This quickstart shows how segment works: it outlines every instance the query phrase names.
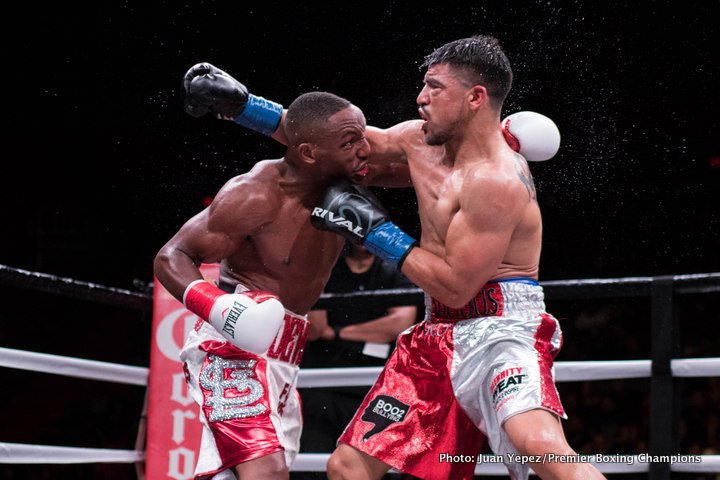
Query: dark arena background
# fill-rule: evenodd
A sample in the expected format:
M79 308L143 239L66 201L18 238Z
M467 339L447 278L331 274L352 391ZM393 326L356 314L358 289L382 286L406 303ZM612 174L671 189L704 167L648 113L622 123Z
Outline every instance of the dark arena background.
M560 152L550 161L530 164L544 218L544 242L540 270L540 281L720 273L720 3L714 1L599 2L550 0L541 2L515 1L421 3L388 1L381 5L296 2L284 7L268 2L119 2L16 4L3 15L3 164L0 215L1 302L0 347L145 367L149 366L151 314L55 294L52 288L25 288L25 270L150 295L153 257L162 244L231 177L250 168L257 160L283 156L281 145L230 122L184 114L179 89L184 72L196 62L208 61L236 77L253 93L288 105L299 93L322 89L345 96L363 109L370 125L385 127L417 116L415 98L422 85L422 57L447 41L479 33L498 36L513 65L515 80L503 116L522 110L538 111L554 119L562 135ZM58 376L47 372L0 367L0 442L130 450L136 448L145 388ZM580 299L547 296L548 308L562 323L566 341L557 361L650 359L655 336L671 335L675 358L720 357L720 301L717 287L678 295L672 307L675 328L651 333L655 304L647 297ZM644 454L651 444L650 378L557 384L570 419L563 423L570 443L579 453ZM675 379L672 410L673 451L686 454L720 455L720 377ZM122 463L10 464L0 458L0 479L136 479L136 466ZM398 225L417 237L419 233L413 191L375 189ZM719 474L673 473L671 479L715 479ZM648 478L648 473L607 474L618 479Z

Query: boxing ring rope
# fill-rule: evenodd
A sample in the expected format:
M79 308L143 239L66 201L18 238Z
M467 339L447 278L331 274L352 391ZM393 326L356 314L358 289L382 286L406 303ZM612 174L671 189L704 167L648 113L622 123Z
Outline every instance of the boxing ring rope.
M148 312L152 311L152 296L144 293L110 287L88 282L79 281L74 279L9 267L5 265L0 265L0 285L4 285L21 288L25 288L60 295L71 298L99 303L107 305L118 306Z
M0 443L0 463L25 464L51 464L92 463L136 463L144 460L145 456L144 451L130 450L68 447L7 443Z
M0 366L80 378L146 386L149 369L145 368L9 349L0 347ZM104 462L132 463L144 460L144 452L140 451L62 447L5 443L0 443L0 463L81 463ZM651 377L651 362L647 360L628 361L556 362L556 381L561 382L639 378ZM383 367L359 367L339 369L305 369L300 371L298 387L368 386L372 385ZM674 377L687 377L720 376L720 358L705 358L701 359L673 359L672 370ZM605 473L647 472L649 462L638 455L621 455L622 462L605 461L597 465ZM701 472L720 472L720 455L704 455L700 464L674 464L673 471ZM304 454L299 454L292 471L323 471L328 454ZM489 460L477 467L476 474L504 475L505 471L502 465ZM47 370L48 365L54 366L52 371ZM604 454L607 459L613 456Z
M9 349L0 347L0 366L4 367L55 374L72 377L135 385L147 386L149 368L138 367L76 358L33 352ZM48 366L52 366L52 370L48 370Z
M143 386L147 386L149 368L140 367L11 349L0 347L0 367L12 368L61 375L71 377ZM632 360L630 361L559 361L554 363L557 382L593 381L651 377L651 360ZM372 386L383 367L355 367L338 369L328 368L306 368L299 371L298 388L321 387ZM716 358L686 359L672 359L672 377L681 378L716 376L720 377L720 357ZM47 370L49 365L53 367L52 371Z
M720 358L672 359L675 331L672 315L672 299L675 294L720 292L720 272L713 273L652 277L568 280L541 282L547 297L555 300L565 299L651 296L652 306L652 360L556 362L556 381L565 382L635 378L651 378L651 425L650 454L628 455L587 455L588 459L604 473L620 473L649 472L651 478L668 478L669 472L687 472L710 473L720 472L720 455L682 455L671 452L671 438L653 439L672 430L673 416L665 414L672 411L672 394L672 378L720 376ZM0 347L0 367L39 371L73 377L146 386L149 369L125 365L9 349ZM129 291L0 265L0 284L31 289L145 311L152 311L152 295ZM145 460L140 441L134 450L82 448L7 443L0 442L0 463L34 464L115 462L120 463L137 463ZM298 387L370 386L380 373L381 367L336 369L304 369L300 371ZM396 305L419 302L422 298L421 289L397 289L378 291L366 291L349 294L324 294L315 308L329 308L352 299L385 305ZM329 454L300 453L292 467L292 471L323 471ZM507 475L505 468L493 455L483 456L474 473L489 475Z

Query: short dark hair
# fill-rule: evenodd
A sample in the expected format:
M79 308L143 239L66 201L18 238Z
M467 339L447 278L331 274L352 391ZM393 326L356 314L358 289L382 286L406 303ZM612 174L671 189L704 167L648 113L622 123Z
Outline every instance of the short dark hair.
M329 117L342 110L351 106L351 102L332 93L319 91L305 93L299 96L289 105L284 122L285 134L292 145L312 140L316 132L324 130L320 123L325 123Z
M463 73L466 80L473 85L479 84L485 86L491 98L499 108L507 96L512 86L513 74L510 63L497 38L487 35L476 35L474 36L455 40L441 46L425 57L422 68L428 67L438 64L446 63Z

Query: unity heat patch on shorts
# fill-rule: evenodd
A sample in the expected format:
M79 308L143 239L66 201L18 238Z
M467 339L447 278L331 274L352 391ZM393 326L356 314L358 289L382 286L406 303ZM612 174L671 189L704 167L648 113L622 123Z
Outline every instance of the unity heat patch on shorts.
M502 370L498 375L494 377L491 383L490 390L496 411L507 401L513 398L522 389L523 379L527 378L527 373L523 373L524 367L512 367L507 369Z

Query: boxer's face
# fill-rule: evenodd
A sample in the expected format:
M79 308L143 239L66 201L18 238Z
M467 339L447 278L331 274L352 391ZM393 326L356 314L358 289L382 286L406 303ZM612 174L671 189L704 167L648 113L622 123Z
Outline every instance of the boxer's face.
M361 110L353 105L329 117L328 128L316 143L318 159L318 166L328 178L344 177L359 182L368 172L368 157L371 151L370 146L365 136L366 120Z
M451 139L456 125L463 121L463 101L469 88L452 70L448 64L436 64L429 67L424 78L424 86L418 96L417 101L420 117L425 121L421 127L425 133L425 140L428 145L442 145Z

